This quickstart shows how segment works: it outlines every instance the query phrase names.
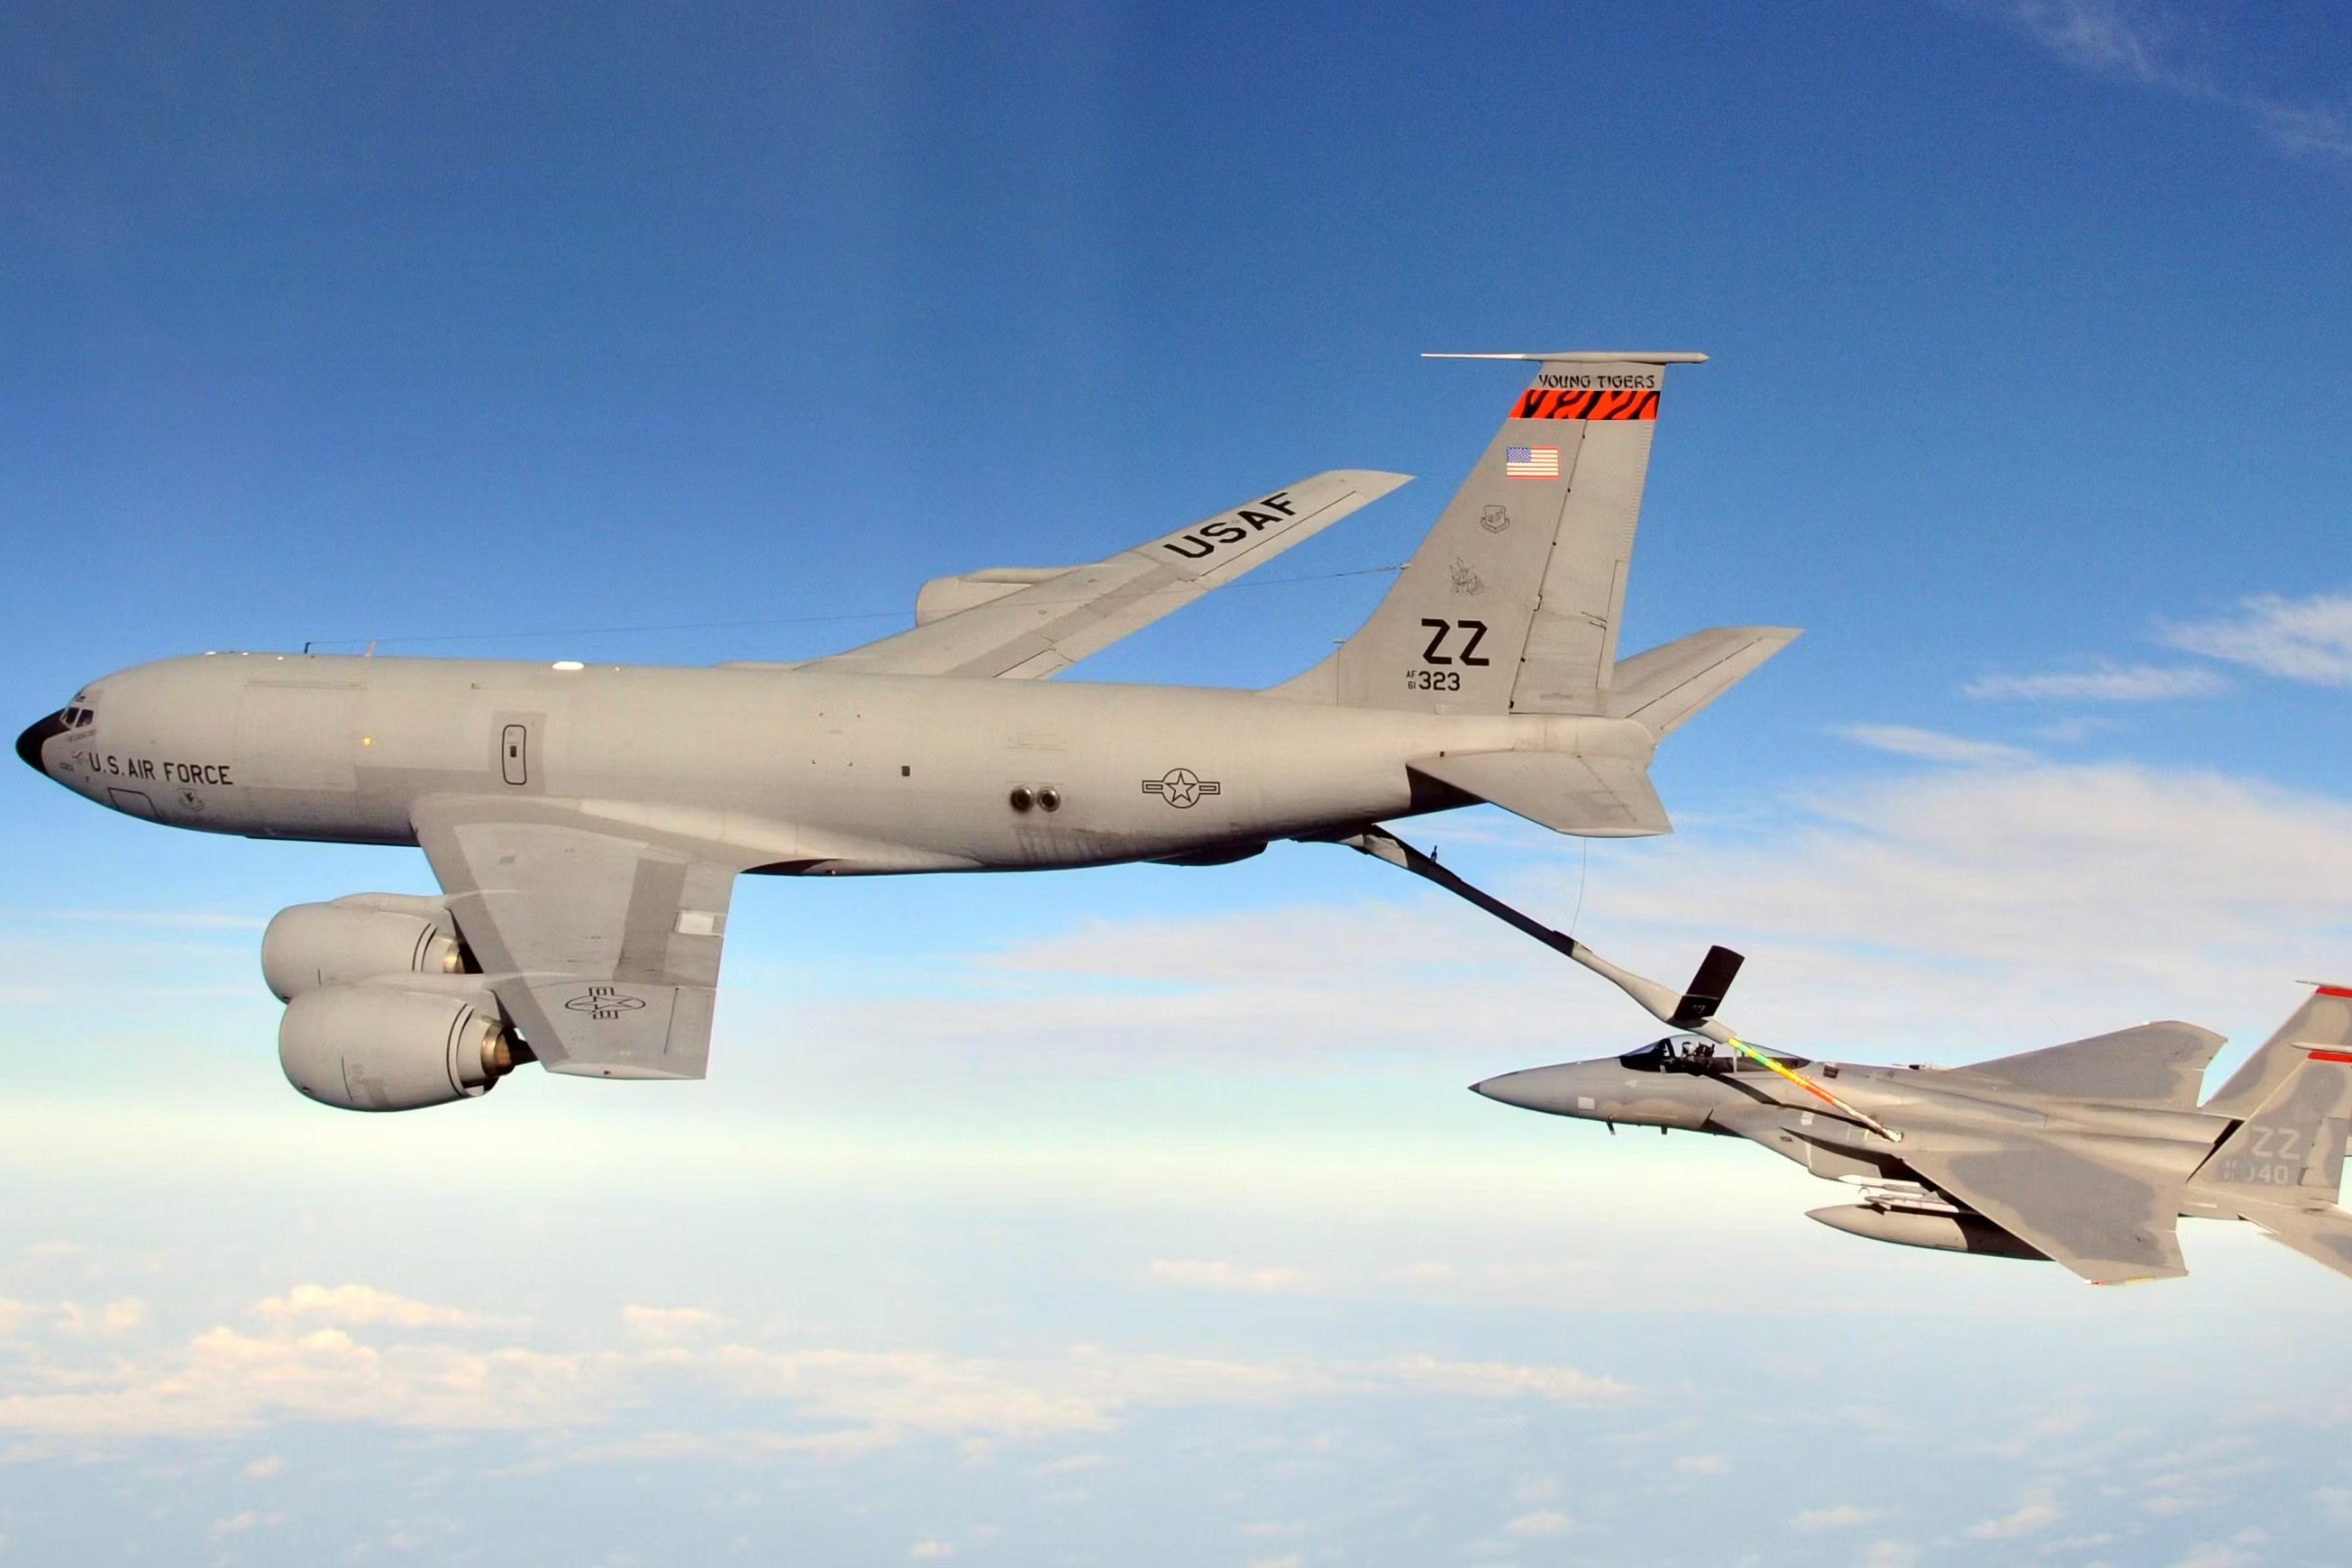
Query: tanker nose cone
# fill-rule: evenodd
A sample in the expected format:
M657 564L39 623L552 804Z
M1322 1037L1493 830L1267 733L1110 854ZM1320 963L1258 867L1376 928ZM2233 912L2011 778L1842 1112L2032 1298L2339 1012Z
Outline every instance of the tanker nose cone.
M47 774L43 755L43 748L47 741L68 730L62 710L38 721L20 733L16 743L16 752L23 761L36 771Z

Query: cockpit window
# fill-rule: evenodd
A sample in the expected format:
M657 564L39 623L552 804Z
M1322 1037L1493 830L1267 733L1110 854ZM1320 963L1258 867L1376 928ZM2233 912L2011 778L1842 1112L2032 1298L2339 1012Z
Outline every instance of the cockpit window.
M1659 1072L1721 1073L1727 1072L1766 1073L1770 1069L1744 1055L1700 1036L1685 1034L1664 1037L1619 1058L1620 1065L1633 1070ZM1774 1061L1792 1069L1809 1066L1808 1058L1769 1053Z
M1700 1036L1678 1035L1663 1038L1619 1058L1621 1065L1634 1070L1652 1071L1713 1072L1727 1071L1732 1052Z
M93 709L79 707L68 710L64 717L68 728L80 728L94 721L95 714Z

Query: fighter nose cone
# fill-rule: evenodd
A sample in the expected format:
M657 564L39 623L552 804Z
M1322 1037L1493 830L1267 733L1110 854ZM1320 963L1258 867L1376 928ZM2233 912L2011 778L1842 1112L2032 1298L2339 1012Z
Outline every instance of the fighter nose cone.
M1507 1073L1470 1085L1472 1091L1504 1104L1554 1114L1573 1113L1575 1067L1565 1065Z
M38 721L21 732L16 741L16 749L18 755L29 767L47 774L42 753L46 742L67 730L62 710Z

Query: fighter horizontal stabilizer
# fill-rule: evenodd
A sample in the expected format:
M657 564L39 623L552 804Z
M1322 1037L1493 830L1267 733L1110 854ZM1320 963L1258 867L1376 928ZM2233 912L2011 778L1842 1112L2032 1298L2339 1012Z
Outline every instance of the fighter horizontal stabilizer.
M1029 679L1049 677L1250 571L1405 483L1411 476L1369 470L1333 470L1311 477L1091 564L1065 569L997 568L930 582L919 600L916 627L851 650L793 667L803 670Z
M2341 1274L2352 1277L2352 1215L2339 1208L2298 1209L2283 1205L2251 1204L2240 1205L2240 1216L2259 1226L2271 1238Z
M1559 752L1509 752L1416 759L1407 765L1415 772L1565 835L1608 838L1654 836L1672 832L1671 823L1641 761L1625 757L1588 756Z

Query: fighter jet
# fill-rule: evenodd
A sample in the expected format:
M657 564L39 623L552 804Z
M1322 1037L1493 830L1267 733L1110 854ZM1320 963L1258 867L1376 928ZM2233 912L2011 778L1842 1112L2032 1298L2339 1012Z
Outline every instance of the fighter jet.
M1606 977L1675 1031L1622 1056L1511 1072L1471 1086L1500 1103L1587 1121L1746 1138L1853 1191L1854 1201L1810 1211L1810 1217L1851 1235L1916 1247L2056 1262L2095 1284L2133 1284L2186 1274L2176 1228L2179 1217L2251 1221L2288 1247L2352 1276L2352 1215L2337 1206L2352 1105L2352 987L2322 984L2213 1097L2199 1104L2202 1073L2225 1039L2191 1023L2161 1021L1955 1068L1816 1061L1754 1047L1715 1015L1743 961L1717 946L1681 992L1633 973L1476 889L1386 832L1354 837L1353 847L1441 884Z
M1529 363L1533 378L1371 618L1318 665L1262 692L1044 680L1261 564L1406 481L1403 475L1350 469L1317 474L1085 566L986 568L923 584L910 629L825 658L702 668L226 652L152 663L96 679L17 739L26 763L103 807L171 826L253 837L421 847L442 895L362 893L278 913L263 938L264 978L284 1001L280 1063L302 1093L346 1110L399 1110L479 1097L520 1062L607 1079L703 1078L731 890L740 873L798 877L1234 862L1280 840L1340 837L1378 821L1488 801L1564 834L1628 837L1671 830L1646 770L1657 742L1798 635L1776 626L1708 629L1619 661L1618 624L1665 367L1704 360L1693 353L1576 353L1456 356Z

